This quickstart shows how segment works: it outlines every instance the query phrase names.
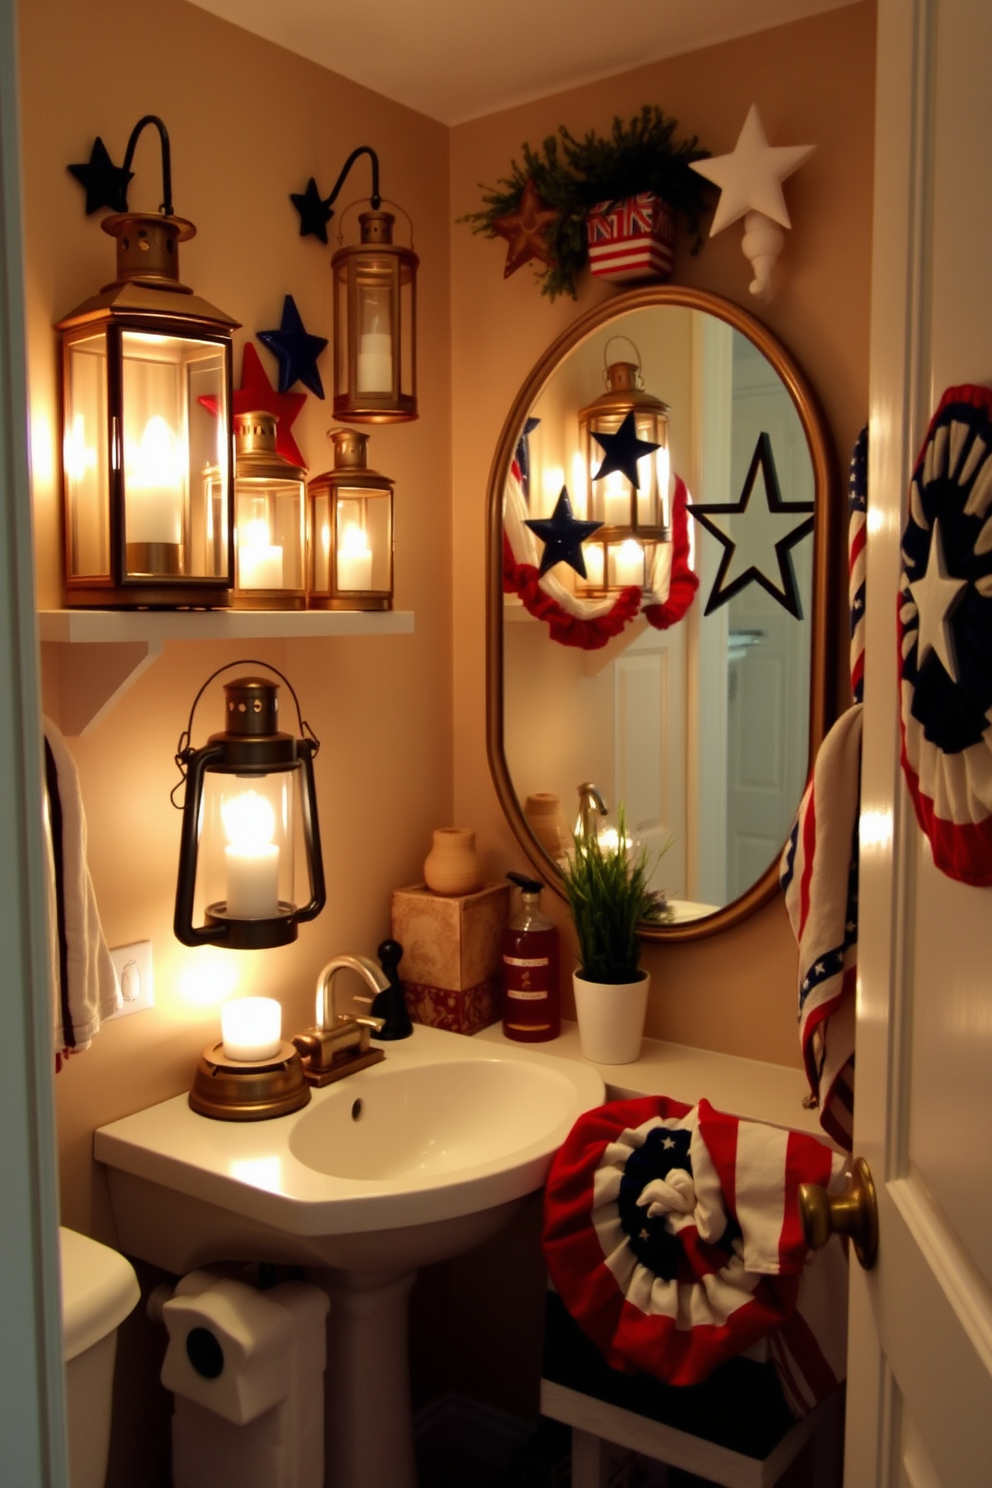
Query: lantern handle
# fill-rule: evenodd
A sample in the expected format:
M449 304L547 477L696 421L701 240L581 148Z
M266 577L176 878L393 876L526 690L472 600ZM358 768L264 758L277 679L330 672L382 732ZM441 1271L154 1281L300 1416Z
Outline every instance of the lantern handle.
M392 199L381 197L378 201L372 200L373 209L378 210L378 205L385 203L399 211L407 220L410 232L410 249L414 250L414 231L412 217L401 204ZM368 199L361 197L352 200L341 211L339 215L338 240L339 246L344 244L343 223L347 212Z
M134 155L138 140L145 127L152 123L160 134L162 163L162 185L164 200L159 209L166 217L171 217L173 213L171 174L171 151L168 131L162 119L155 115L149 114L142 117L134 127L129 138L122 168L125 173L130 173Z
M212 682L225 671L244 666L260 666L277 675L288 689L296 707L300 735L309 742L308 754L311 761L320 750L320 743L308 722L303 719L299 700L291 682L280 670L270 663L254 658L243 658L224 665L213 672L204 682L194 698L186 728L180 736L174 758L181 777L170 793L170 800L176 809L183 809L182 804L176 800L177 793L185 783L188 764L192 752L191 737L195 710L203 694Z
M618 334L609 338L604 347L604 370L603 377L604 385L608 383L608 371L609 365L608 356L609 348L616 340L624 340L632 347L637 358L637 366L638 388L644 388L641 355L638 347L629 336Z

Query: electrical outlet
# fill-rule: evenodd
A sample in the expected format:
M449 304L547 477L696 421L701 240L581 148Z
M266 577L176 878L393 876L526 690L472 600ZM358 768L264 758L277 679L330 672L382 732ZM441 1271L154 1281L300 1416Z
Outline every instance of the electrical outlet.
M147 940L116 948L111 948L110 953L121 998L118 1010L112 1017L120 1017L154 1006L152 944Z

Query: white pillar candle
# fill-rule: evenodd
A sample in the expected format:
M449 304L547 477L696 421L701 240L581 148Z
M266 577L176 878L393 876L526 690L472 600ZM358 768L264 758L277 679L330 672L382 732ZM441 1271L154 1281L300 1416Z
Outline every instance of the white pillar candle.
M621 587L631 586L642 587L644 580L644 555L642 547L632 539L628 539L617 548L611 550L614 563L614 583Z
M367 544L365 535L356 524L349 524L345 530L337 558L337 587L341 590L366 591L371 589L373 555Z
M279 884L280 850L271 840L275 832L275 814L269 802L257 792L248 790L226 800L222 808L222 817L230 844L224 848L227 885L227 915L232 918L249 920L275 918L279 912L278 888Z
M605 478L604 507L604 520L606 525L614 527L620 526L629 528L631 515L630 487L625 477L618 471L614 471Z
M160 415L155 415L148 422L137 446L129 451L131 457L126 468L125 491L126 537L127 543L179 544L181 540L182 516L182 481L174 432Z
M388 393L392 391L393 379L392 336L388 333L373 331L360 336L357 363L357 390L361 393Z
M270 530L267 521L260 519L255 519L244 523L240 528L238 550L238 587L242 589L277 589L284 587L284 551L282 545L272 545Z
M590 586L601 587L604 581L603 547L592 543L583 544L583 551L586 569L586 581Z
M272 998L248 997L230 1001L221 1008L221 1020L224 1056L229 1059L247 1062L259 1062L271 1058L278 1053L281 1045L281 1031L282 1011L280 1003Z

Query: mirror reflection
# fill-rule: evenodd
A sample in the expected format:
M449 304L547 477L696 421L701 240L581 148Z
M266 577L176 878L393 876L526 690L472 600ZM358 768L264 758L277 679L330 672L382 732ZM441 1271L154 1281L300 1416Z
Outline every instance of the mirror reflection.
M492 484L503 557L492 711L499 738L489 740L509 817L529 850L555 857L569 848L577 820L610 830L622 801L628 823L656 861L651 885L668 898L672 927L719 928L728 906L757 903L774 891L775 866L798 804L822 721L823 598L816 593L826 522L826 446L814 405L786 354L742 312L699 293L659 290L623 297L637 308L606 307L599 320L533 374L506 429ZM591 810L592 788L609 811Z

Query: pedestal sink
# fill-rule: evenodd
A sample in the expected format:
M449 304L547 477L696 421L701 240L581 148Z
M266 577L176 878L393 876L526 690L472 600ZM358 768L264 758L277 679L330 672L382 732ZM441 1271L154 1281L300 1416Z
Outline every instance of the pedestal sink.
M259 1261L301 1265L332 1294L327 1377L327 1484L342 1488L415 1488L406 1357L406 1300L417 1267L467 1251L496 1232L545 1178L553 1155L579 1114L604 1101L604 1085L594 1068L532 1048L505 1050L431 1028L417 1027L409 1040L387 1045L385 1061L316 1092L308 1108L277 1119L244 1124L218 1121L196 1115L183 1095L97 1130L94 1155L106 1165L120 1249L177 1274L218 1261Z

